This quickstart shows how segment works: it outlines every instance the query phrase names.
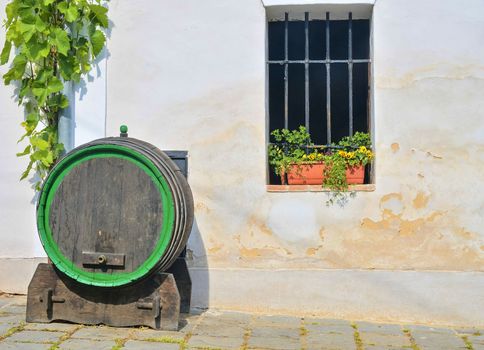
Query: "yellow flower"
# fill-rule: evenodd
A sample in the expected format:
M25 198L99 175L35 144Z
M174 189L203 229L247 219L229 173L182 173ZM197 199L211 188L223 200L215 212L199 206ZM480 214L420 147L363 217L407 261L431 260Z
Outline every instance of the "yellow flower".
M337 152L339 153L338 154L343 157L347 156L346 155L346 152L341 150Z
M364 146L360 146L362 147L359 147L359 151L362 152L366 152L367 150L368 149Z
M348 159L351 159L355 157L355 152L348 152L347 155Z

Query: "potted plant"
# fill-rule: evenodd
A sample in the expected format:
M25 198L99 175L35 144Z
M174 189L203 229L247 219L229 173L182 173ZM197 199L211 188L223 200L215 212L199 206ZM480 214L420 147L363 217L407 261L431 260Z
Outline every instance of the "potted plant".
M288 185L299 184L320 184L335 192L347 191L349 184L360 184L364 183L365 166L374 158L371 149L371 140L368 133L357 132L351 136L345 137L336 144L325 146L314 146L310 136L305 127L301 126L297 129L291 131L287 129L274 130L271 134L276 142L269 145L269 162L274 168L275 173L280 176L283 184L287 181Z
M323 185L336 192L341 191L346 191L349 184L363 184L364 180L365 166L370 163L374 156L371 150L372 147L369 133L356 132L354 135L343 138L327 152L323 160L325 165L323 179Z
M281 177L281 182L286 185L286 175L291 172L292 168L303 164L307 155L306 146L312 145L311 139L309 134L304 126L300 126L299 128L294 130L282 129L276 129L271 134L276 142L269 144L268 157L269 155L269 164L273 167L275 174Z

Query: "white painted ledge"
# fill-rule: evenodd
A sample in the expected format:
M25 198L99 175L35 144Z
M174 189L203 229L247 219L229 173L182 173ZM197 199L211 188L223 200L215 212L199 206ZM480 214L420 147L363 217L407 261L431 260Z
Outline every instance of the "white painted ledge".
M36 258L0 258L0 292L3 292L15 294L26 294L27 292L28 286L38 264L47 262L47 258L38 257Z
M377 270L281 270L239 269L216 269L192 268L190 271L193 285L192 298L192 306L253 312L289 314L381 322L430 324L439 325L484 327L484 320L481 313L484 308L484 272L391 271Z
M380 322L430 324L436 325L484 327L484 319L481 314L484 309L484 272L417 271L318 269L296 270L205 268L189 268L193 284L192 297L192 307L209 308L276 314L287 314ZM38 263L46 262L47 258L19 259L0 258L0 291L11 293L26 294L28 286Z

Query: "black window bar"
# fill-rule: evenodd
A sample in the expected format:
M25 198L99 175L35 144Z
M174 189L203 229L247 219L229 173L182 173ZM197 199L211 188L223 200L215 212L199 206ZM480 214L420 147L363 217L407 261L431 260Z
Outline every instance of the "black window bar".
M353 63L370 63L371 59L353 59L353 54L352 49L353 45L352 40L352 12L348 13L348 59L330 59L330 13L326 11L325 20L325 36L326 40L325 53L325 60L313 60L309 58L309 13L305 12L304 20L305 22L304 30L305 36L305 56L304 60L289 60L288 53L288 47L289 15L286 11L284 18L284 60L267 60L267 64L275 64L284 65L284 128L288 128L289 121L288 118L289 89L288 82L289 78L288 69L289 64L304 64L305 72L305 126L309 132L309 117L310 113L309 106L309 64L314 63L325 64L326 70L326 123L327 147L331 145L331 90L330 86L331 82L331 63L346 63L348 67L348 76L349 98L348 102L349 110L349 135L353 136Z

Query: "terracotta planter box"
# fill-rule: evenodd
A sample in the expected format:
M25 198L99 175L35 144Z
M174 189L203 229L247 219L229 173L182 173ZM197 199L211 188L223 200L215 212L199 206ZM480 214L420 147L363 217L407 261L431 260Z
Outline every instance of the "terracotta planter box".
M293 165L289 171L287 175L287 180L289 185L322 185L323 181L323 172L325 167L324 163L304 163L299 165ZM346 176L348 184L364 184L364 166L357 166L359 167L348 168L346 171Z

